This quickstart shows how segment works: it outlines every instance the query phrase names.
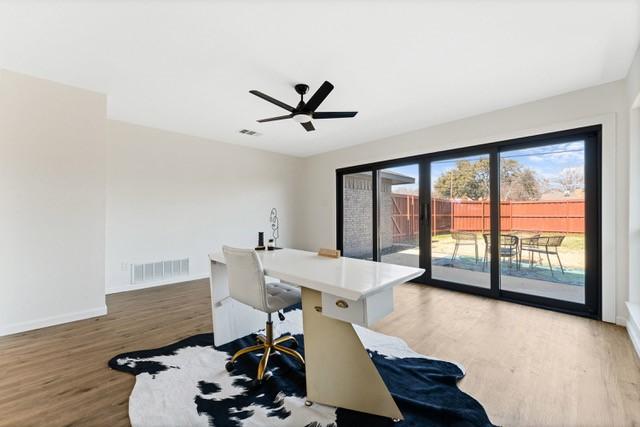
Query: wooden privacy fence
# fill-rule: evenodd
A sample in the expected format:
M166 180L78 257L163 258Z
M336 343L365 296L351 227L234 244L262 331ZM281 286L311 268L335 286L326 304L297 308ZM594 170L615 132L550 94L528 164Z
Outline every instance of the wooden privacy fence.
M539 201L507 201L501 202L501 231L524 231L568 233L584 233L584 200L541 200ZM461 201L445 199L432 199L431 205L432 223L432 235L461 231L486 232L490 230L490 201ZM419 231L419 197L415 195L392 194L392 212L393 242L400 242L417 238Z

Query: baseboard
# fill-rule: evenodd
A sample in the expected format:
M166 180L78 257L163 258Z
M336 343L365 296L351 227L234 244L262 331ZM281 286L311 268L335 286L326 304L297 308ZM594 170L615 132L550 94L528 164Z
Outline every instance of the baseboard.
M4 336L42 328L61 324L95 317L105 315L107 314L107 306L103 304L103 306L91 309L71 313L32 320L32 321L10 324L6 326L0 327L0 336Z
M631 340L639 357L640 357L640 304L636 303L626 302L629 314L629 318L627 322L627 330Z
M616 316L616 320L615 323L616 325L626 327L628 322L628 320L626 317L622 316Z
M156 282L152 282L140 284L125 285L113 286L107 287L106 294L110 294L124 292L132 291L154 287L163 286L187 282L209 278L209 274L205 274L201 275L198 275L182 277Z

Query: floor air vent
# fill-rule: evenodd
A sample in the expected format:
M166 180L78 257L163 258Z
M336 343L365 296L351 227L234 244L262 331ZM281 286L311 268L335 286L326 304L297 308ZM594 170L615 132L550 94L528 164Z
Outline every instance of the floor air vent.
M131 265L131 284L138 284L143 283L164 281L176 277L189 275L189 258L184 259L160 261L154 262Z

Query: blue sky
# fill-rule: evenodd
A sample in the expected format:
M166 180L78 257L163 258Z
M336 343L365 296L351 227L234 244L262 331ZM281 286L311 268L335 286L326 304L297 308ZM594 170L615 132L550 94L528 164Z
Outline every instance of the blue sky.
M557 178L563 169L572 168L584 168L584 141L576 141L567 143L535 148L508 151L502 153L500 157L514 159L533 170L541 177L552 179Z
M545 178L552 180L558 177L563 169L574 168L584 168L584 141L578 141L524 149L517 149L501 152L501 158L507 158L519 161L522 165L535 171L538 177ZM387 170L410 176L415 178L416 184L411 184L394 186L394 191L404 190L417 191L419 173L418 164L389 168ZM434 162L431 165L432 176L434 181L442 174L454 168L458 159ZM483 158L488 158L488 154L483 156L472 156L463 158L469 160L477 160Z
M385 169L385 170L413 177L416 183L412 184L394 185L393 188L393 192L408 192L417 193L418 189L419 177L419 168L418 164L404 166Z

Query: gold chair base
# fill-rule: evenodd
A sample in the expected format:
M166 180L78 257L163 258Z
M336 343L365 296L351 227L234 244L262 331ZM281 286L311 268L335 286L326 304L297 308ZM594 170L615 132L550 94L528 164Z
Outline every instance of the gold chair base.
M262 352L263 354L258 365L257 376L257 381L262 381L264 377L269 359L270 355L275 351L294 358L299 362L304 365L304 360L300 353L293 349L279 344L289 341L293 341L297 347L297 341L294 336L288 335L273 339L273 325L271 321L267 321L265 331L267 335L259 334L256 339L261 343L238 350L227 364L227 370L231 370L235 361L241 356L253 352Z

